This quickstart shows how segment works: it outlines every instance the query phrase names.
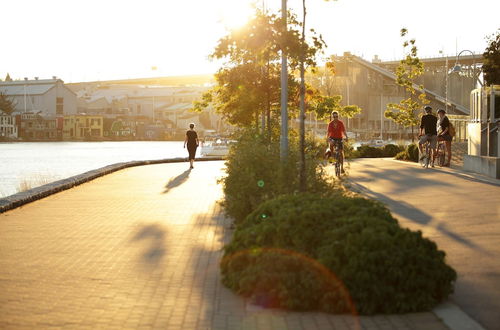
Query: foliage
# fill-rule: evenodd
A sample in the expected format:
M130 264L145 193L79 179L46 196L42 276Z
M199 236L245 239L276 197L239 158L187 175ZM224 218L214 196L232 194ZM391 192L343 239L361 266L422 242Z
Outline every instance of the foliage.
M279 138L270 139L257 133L251 129L246 129L239 132L238 142L232 146L226 162L226 168L227 176L222 180L225 197L223 203L227 214L233 218L237 223L241 221L260 204L279 195L298 191L298 170L296 165L299 155L297 143L297 136L292 132L290 139L290 150L287 162L280 162L279 153ZM328 191L332 188L318 164L318 147L314 141L307 139L306 144L306 174L308 191L321 192ZM276 130L272 132L277 136L280 133Z
M300 61L301 53L305 54L304 61L306 66L314 67L316 63L316 55L321 52L325 44L321 37L313 32L308 42L302 43L300 35L300 24L294 15L289 14L287 31L283 32L282 19L273 14L266 14L257 10L255 16L245 25L241 29L233 30L227 35L220 39L211 57L215 59L225 59L227 63L215 74L217 85L204 94L201 101L195 102L194 111L200 111L211 105L231 124L241 127L249 127L254 123L258 125L258 118L261 113L267 117L267 126L270 127L273 115L278 118L280 106L280 53L283 49L287 54L290 71L297 69ZM297 80L293 75L288 75L288 82L289 108L292 116L296 116L298 108L299 84Z
M500 29L496 31L496 35L493 35L488 38L489 43L483 54L484 61L482 68L486 85L500 85Z
M391 144L389 144L379 148L380 147L361 146L349 153L350 158L372 158L389 157L393 157L395 156L404 149L402 146Z
M397 145L393 144L388 144L383 147L383 156L386 157L394 157L395 155L405 149L403 148L405 147Z
M400 61L400 63L396 71L396 83L404 88L407 93L409 93L409 97L400 101L400 103L389 103L385 112L385 117L393 120L393 121L406 127L414 126L419 124L419 120L416 115L416 111L424 105L429 103L423 90L424 88L422 85L418 86L420 93L415 101L415 98L417 91L414 86L414 81L424 73L424 65L417 56L417 50L415 39L403 41L403 47L406 54L404 59ZM403 28L400 35L404 38L407 34L407 29Z
M415 144L411 144L407 146L405 150L398 153L395 157L395 159L409 161L418 162L418 157L419 153L418 146Z
M14 112L15 108L15 104L8 96L1 92L0 93L0 111L2 111L8 115L9 115Z
M422 237L421 233L401 228L387 209L378 202L358 197L350 197L337 193L327 195L307 194L285 195L261 204L236 229L232 242L226 246L221 265L224 284L236 292L267 306L306 310L319 310L338 313L352 312L351 298L357 311L362 314L383 313L402 313L428 310L447 297L453 290L453 283L456 279L456 272L444 262L445 253L438 250L435 243Z
M322 120L331 120L330 116L331 116L332 111L338 111L340 116L350 118L361 112L361 108L356 105L352 105L342 106L341 104L342 96L338 95L331 96L327 96L321 95L319 91L313 94L309 103L309 111L315 112L317 119Z

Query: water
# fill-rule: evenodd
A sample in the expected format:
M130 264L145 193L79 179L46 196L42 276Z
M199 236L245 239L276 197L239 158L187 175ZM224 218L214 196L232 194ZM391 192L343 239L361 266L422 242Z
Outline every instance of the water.
M10 195L18 192L20 186L31 188L115 163L138 160L148 160L181 157L187 157L187 150L183 148L183 142L177 141L134 141L130 142L43 142L31 143L27 142L17 143L0 143L0 197Z

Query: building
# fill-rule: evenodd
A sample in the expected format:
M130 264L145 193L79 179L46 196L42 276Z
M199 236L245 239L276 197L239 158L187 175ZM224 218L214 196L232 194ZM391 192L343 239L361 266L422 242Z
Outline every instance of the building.
M62 136L63 140L102 140L104 136L104 119L102 116L94 115L78 114L80 115L74 115L64 116L63 125L63 131Z
M414 137L418 131L417 127L405 128L384 116L388 103L398 103L407 97L404 88L396 84L396 76L393 71L397 66L392 62L383 62L377 59L370 62L346 52L343 56L332 57L337 67L335 76L325 70L323 75L309 75L309 81L314 87L319 88L325 95L341 95L343 105L357 105L363 109L361 113L350 119L344 119L347 123L347 130L354 133L361 139L379 138L388 139L408 139ZM426 94L431 106L435 109L441 108L446 109L457 130L457 140L462 140L466 138L466 117L469 113L469 107L462 104L462 98L457 96L461 93L469 94L473 87L468 76L463 77L465 83L459 83L461 75L449 79L454 82L449 84L447 95L442 95L443 88L439 88L439 83L433 80L431 72L434 72L436 80L443 81L447 77L440 77L443 71L447 73L445 69L437 70L436 65L442 63L424 59L424 64L429 61L435 64L422 80L415 83L424 83L424 89L417 92L417 97L422 91ZM317 130L323 133L326 127L322 122ZM460 92L449 90L453 87L460 88ZM419 90L418 84L414 87Z
M19 137L18 132L19 121L19 117L14 115L10 115L2 111L0 111L0 140L9 139L16 139Z
M22 113L20 116L21 120L19 132L19 137L26 141L57 141L61 140L61 132L60 125L58 125L58 121L57 117L53 116L43 116L39 113Z
M31 80L13 81L0 82L0 91L11 99L14 103L15 107L15 111L22 113L38 113L42 116L60 116L73 114L77 113L77 95L67 87L61 79L54 77L51 79L40 79Z

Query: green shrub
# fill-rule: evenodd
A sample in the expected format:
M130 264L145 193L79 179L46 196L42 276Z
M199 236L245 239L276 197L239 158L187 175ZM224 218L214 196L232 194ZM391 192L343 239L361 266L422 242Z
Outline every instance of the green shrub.
M289 155L287 163L280 162L279 139L270 140L265 137L255 134L250 130L244 130L231 149L226 162L226 168L227 176L222 179L224 198L223 204L227 215L231 217L238 223L242 220L262 202L283 194L297 192L299 187L298 165L297 167L299 157L296 138L291 134ZM306 148L306 175L307 191L322 193L333 190L332 183L326 179L320 166L317 154L320 147L314 142L308 141Z
M409 161L418 162L418 156L419 152L418 147L416 144L411 144L407 146L405 150L398 153L395 157L395 159Z
M396 153L395 159L400 160L409 160L409 155L407 150L403 150L405 151L402 151L397 154Z
M400 152L404 150L404 147L393 144L388 144L383 147L383 156L386 157L394 157Z
M419 151L418 146L419 145L412 143L414 144L410 144L407 148L409 156L409 160L414 162L418 162Z
M364 145L360 146L357 150L356 156L359 158L375 158L384 157L384 153L382 148L372 147Z
M232 242L226 246L221 268L224 284L236 292L267 305L292 309L319 310L338 313L349 312L350 306L343 288L347 289L359 313L365 314L378 313L402 313L428 310L447 297L452 291L456 275L455 271L444 262L445 253L437 249L435 243L422 237L421 233L401 228L385 207L377 202L358 197L350 197L335 193L331 195L300 194L287 195L265 202L252 212L236 229Z

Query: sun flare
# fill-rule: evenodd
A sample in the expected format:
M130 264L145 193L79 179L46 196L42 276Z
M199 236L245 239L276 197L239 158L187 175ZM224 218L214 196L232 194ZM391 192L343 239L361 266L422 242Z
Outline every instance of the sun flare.
M253 14L255 10L250 1L246 0L225 0L222 5L220 9L220 21L226 29L233 30L231 29L236 29L244 25L250 19Z

